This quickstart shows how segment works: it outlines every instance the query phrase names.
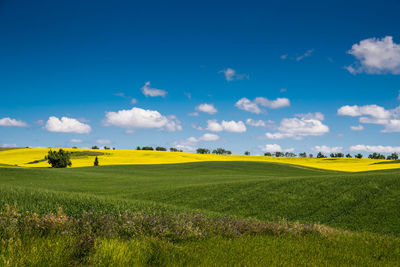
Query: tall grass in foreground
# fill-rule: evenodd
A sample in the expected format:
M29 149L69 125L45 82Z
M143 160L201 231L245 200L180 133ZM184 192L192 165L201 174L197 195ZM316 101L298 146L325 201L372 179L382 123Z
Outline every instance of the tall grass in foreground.
M400 239L396 237L370 234L358 234L342 231L317 224L307 225L283 221L274 223L267 223L242 219L222 218L210 218L200 214L185 214L165 215L145 214L137 212L126 212L109 215L87 212L75 217L66 216L60 207L56 213L40 214L29 212L21 212L14 206L7 205L0 213L0 265L11 266L57 266L97 265L106 266L151 265L228 265L240 264L245 265L276 265L285 264L308 265L351 265L355 264L372 265L390 265L400 262Z

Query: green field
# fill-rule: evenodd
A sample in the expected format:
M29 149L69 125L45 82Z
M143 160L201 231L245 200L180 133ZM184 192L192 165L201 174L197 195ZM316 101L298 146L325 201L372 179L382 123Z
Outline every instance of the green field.
M0 220L0 229L3 241L0 245L0 264L21 265L121 265L246 265L400 265L400 170L392 170L356 173L335 172L281 164L249 162L203 162L179 164L91 167L62 169L40 168L0 168L0 206L15 205L22 215L17 219L24 222L16 225L15 235L10 237L8 225ZM79 221L85 215L84 211L116 220L126 211L150 216L158 222L165 222L167 230L159 232L147 229L128 237L121 234L121 230L116 230L110 234L103 229L89 230L94 244L86 254L78 256L65 251L73 251L82 233L64 234L56 229L51 231L27 230L21 226L29 224L23 214L27 211L38 213L41 219L56 211L61 206L66 215ZM221 231L223 222L232 225ZM196 213L204 217L199 225ZM272 223L280 229L271 231ZM121 222L115 229L120 229L125 224ZM82 231L87 226L78 226ZM182 219L178 215L188 216ZM316 230L320 226L324 230Z

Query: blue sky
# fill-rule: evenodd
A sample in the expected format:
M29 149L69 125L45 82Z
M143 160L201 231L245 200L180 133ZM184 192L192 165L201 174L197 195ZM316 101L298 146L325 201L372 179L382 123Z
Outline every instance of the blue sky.
M400 68L400 3L394 1L343 1L147 1L21 1L0 0L0 146L62 147L104 145L126 150L145 145L175 146L189 151L199 147L224 147L239 155L248 150L255 154L278 150L315 153L320 150L326 152L399 152L400 118Z

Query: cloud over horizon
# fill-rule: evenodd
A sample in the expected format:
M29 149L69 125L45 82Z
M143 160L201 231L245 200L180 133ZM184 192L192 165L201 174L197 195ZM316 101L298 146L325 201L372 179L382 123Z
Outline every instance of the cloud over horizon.
M81 122L74 118L63 117L60 119L54 116L51 116L47 121L45 127L49 132L70 133L87 134L91 132L91 127L87 124Z
M228 121L222 120L220 124L217 120L208 120L207 122L207 126L206 130L208 130L214 132L219 132L223 131L230 132L241 133L246 132L247 129L245 125L242 121L232 121L234 120Z
M385 127L380 131L385 133L394 132L400 132L400 106L394 109L388 110L383 107L374 104L372 105L366 105L362 106L354 105L353 106L347 105L340 107L337 112L338 115L343 116L359 117L359 122L363 124L375 124L382 125Z
M266 137L270 139L277 139L292 138L298 140L300 140L307 136L320 136L325 134L329 132L329 127L321 122L324 118L323 114L319 112L315 113L299 114L293 118L286 118L282 120L278 128L278 131L274 133L265 133Z
M120 110L116 112L106 112L104 123L105 126L115 126L128 129L151 129L153 128L166 130L172 132L177 131L181 131L182 127L180 121L173 115L169 116L165 116L161 115L158 111L154 110L147 110L135 107L131 108L133 109L127 110Z

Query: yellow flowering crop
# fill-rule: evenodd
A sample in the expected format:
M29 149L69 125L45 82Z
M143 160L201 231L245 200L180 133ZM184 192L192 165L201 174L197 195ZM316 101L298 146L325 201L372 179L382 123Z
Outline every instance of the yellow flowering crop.
M283 163L329 170L353 172L400 168L400 163L390 163L386 160L358 159L349 159L345 158L333 159L301 158L290 158L282 157L282 158L258 156L230 155L198 154L194 153L178 152L147 151L139 150L102 150L80 149L64 149L68 151L93 151L105 153L102 155L98 155L99 165L121 165L144 164L157 164L180 163L208 161L247 161ZM49 149L43 148L22 148L3 151L0 151L0 166L37 167L49 167L48 161L42 161L47 154ZM93 166L95 156L85 156L77 158L72 158L72 167L78 167ZM387 162L387 164L375 164L380 162ZM37 163L31 163L38 161Z

